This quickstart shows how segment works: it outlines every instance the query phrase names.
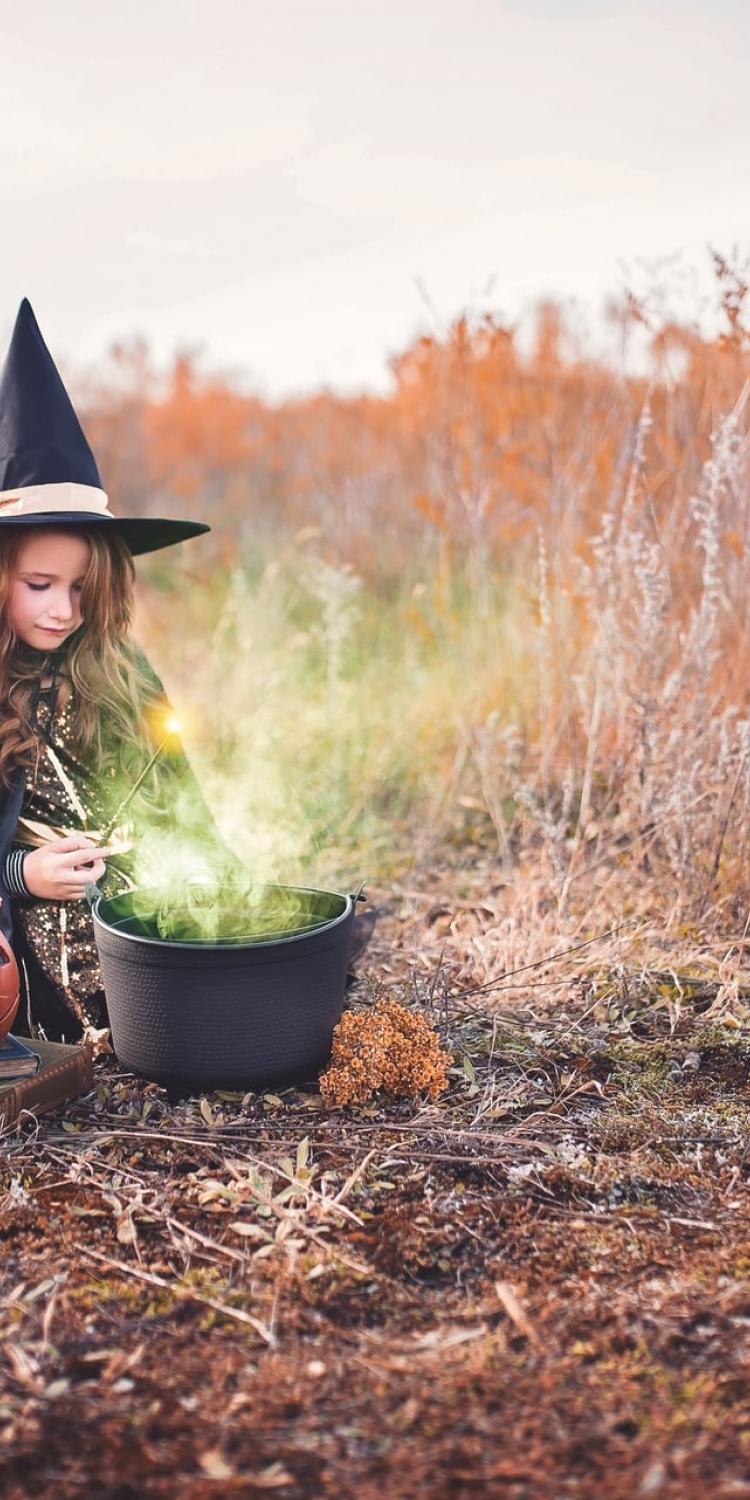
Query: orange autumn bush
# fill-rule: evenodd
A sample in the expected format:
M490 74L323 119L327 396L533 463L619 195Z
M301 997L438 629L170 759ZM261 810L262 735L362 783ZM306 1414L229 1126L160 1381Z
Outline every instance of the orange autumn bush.
M390 998L380 998L371 1010L363 1012L346 1012L334 1030L331 1065L320 1077L320 1089L324 1103L330 1106L364 1103L380 1088L390 1095L413 1097L424 1092L433 1100L447 1087L447 1070L452 1059L441 1047L437 1034L419 1013Z
M750 373L748 290L741 268L712 253L721 332L709 338L647 292L610 301L607 317L622 342L621 366L586 355L564 309L548 299L537 304L532 339L522 348L518 329L491 312L457 316L442 336L424 334L389 359L393 388L385 394L340 395L326 390L273 403L242 390L226 375L201 370L195 354L179 352L167 374L158 374L142 341L112 348L109 367L77 394L106 482L124 513L182 513L186 500L199 501L215 535L191 556L191 569L212 569L216 563L315 528L317 546L332 563L348 562L367 581L399 579L407 562L422 565L437 551L453 560L484 557L525 569L540 527L551 555L588 556L591 535L631 459L641 411L648 400L651 427L644 451L641 499L672 558L684 561L690 508L717 420L734 405ZM727 546L744 546L745 530L740 505L726 520ZM689 590L694 579L681 568L677 586ZM637 339L643 356L636 365L627 352Z

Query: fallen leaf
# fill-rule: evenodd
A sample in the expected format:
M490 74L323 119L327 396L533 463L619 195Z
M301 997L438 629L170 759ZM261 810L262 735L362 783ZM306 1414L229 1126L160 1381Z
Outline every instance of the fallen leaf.
M539 1337L513 1288L507 1282L497 1281L494 1286L498 1298L507 1315L521 1334L528 1339L531 1344L539 1344Z
M212 1448L199 1455L198 1461L201 1468L208 1478L218 1480L231 1479L235 1472L227 1463L218 1450Z
M268 1234L259 1226L252 1223L241 1221L234 1221L228 1227L234 1233L246 1238L260 1239L266 1241L268 1240Z

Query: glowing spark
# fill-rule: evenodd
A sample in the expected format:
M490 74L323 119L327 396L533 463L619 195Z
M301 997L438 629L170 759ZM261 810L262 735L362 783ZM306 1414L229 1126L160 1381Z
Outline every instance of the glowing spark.
M111 835L119 822L123 812L165 748L172 734L176 733L181 721L173 714L165 721L166 733L123 800L102 834L102 841L106 841Z

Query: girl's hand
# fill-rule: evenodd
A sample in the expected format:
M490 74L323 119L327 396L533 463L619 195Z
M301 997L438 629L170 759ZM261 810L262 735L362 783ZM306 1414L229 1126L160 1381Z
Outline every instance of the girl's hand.
M24 858L22 867L23 879L32 896L58 901L83 899L85 884L97 881L105 874L106 867L102 856L117 852L110 847L100 848L84 835L72 835L53 841L29 852Z

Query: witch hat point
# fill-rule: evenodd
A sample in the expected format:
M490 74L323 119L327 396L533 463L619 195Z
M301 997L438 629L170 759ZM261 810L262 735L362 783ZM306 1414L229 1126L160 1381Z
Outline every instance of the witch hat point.
M28 297L22 297L5 360L0 370L0 537L6 525L102 526L120 535L133 554L155 551L211 530L207 523L156 518L119 517L112 515L93 454L57 367L47 346Z
M28 298L23 297L4 365L0 374L0 492L16 491L46 485L72 483L103 491L96 462L64 384L39 327Z

